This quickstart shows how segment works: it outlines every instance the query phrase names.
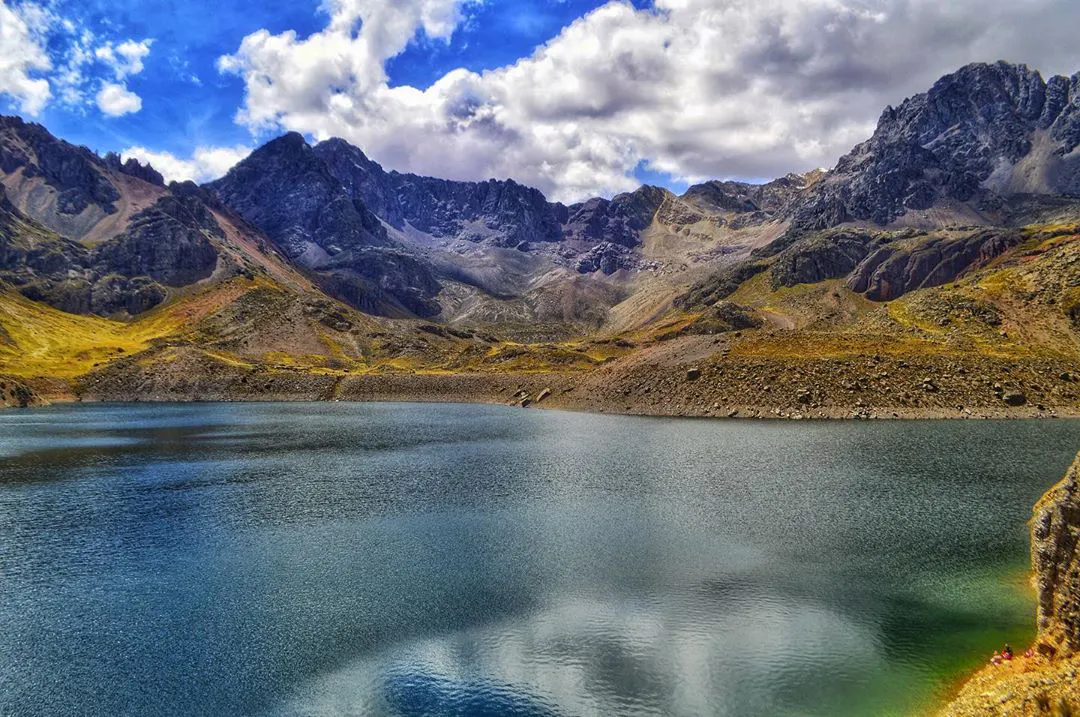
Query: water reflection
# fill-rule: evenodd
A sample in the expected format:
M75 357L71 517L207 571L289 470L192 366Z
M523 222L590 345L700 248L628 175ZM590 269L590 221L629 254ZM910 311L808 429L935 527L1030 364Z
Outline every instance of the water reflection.
M560 713L553 707L511 685L501 684L490 680L466 681L455 680L422 671L402 671L388 675L381 688L382 696L387 708L392 714L404 717L423 715L430 717L559 717Z
M208 405L204 406L63 407L30 413L0 412L0 714L477 715L856 715L902 713L934 693L960 661L1011 636L1019 644L1030 629L1031 606L1025 595L1002 589L1002 577L1026 562L1024 523L1033 501L1063 471L1080 439L1080 422L803 424L654 420L453 406Z

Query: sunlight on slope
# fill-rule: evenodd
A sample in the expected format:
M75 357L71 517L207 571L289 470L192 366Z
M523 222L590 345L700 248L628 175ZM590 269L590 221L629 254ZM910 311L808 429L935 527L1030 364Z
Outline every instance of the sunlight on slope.
M40 377L70 378L84 374L98 364L144 350L156 339L179 333L196 321L251 289L257 282L236 279L145 313L129 323L96 317L70 314L27 299L12 291L0 291L0 324L9 338L0 344L0 372L21 377Z

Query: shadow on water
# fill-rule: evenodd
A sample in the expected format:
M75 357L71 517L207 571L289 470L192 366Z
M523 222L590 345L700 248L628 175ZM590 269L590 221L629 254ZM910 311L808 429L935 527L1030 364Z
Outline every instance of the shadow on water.
M435 674L417 671L400 671L388 675L382 686L382 696L392 717L564 717L564 713L539 698L511 685L488 680L466 681L454 680Z

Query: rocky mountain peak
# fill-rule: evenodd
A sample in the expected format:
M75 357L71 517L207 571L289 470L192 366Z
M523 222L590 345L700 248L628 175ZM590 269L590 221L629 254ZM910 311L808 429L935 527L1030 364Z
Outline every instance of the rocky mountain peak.
M55 137L39 124L25 122L18 117L0 117L0 172L6 175L18 174L17 180L9 184L13 202L20 206L28 203L40 208L40 216L35 218L51 229L77 237L85 225L95 223L100 217L116 211L115 202L120 199L121 193L107 178L103 161L86 147L76 146ZM79 217L88 213L84 221Z
M221 179L205 187L217 194L223 204L260 229L293 261L310 270L316 282L331 294L373 314L431 316L441 309L433 297L442 289L428 265L395 245L382 222L351 189L370 184L366 177L343 184L321 155L337 145L333 142L317 152L298 133L288 133L256 150ZM343 166L350 166L363 155L351 155L341 159Z
M164 177L148 163L144 165L134 158L123 159L118 153L110 152L103 157L103 161L106 167L113 171L140 179L156 186L165 186Z
M206 186L218 194L223 202L247 220L259 227L293 259L304 265L315 266L324 263L338 253L364 246L386 246L388 242L385 230L376 217L361 203L354 200L346 189L332 174L299 133L289 133L262 146L230 170L224 177Z
M650 185L644 185L637 190L617 195L611 199L595 198L569 207L569 217L566 223L565 234L568 238L593 242L608 242L630 248L637 246L640 242L640 233L649 226L660 207L667 199L674 196L666 189Z
M1040 74L1021 64L971 64L937 81L928 92L908 98L898 107L885 109L871 138L840 159L835 169L817 185L808 197L791 211L795 231L812 231L854 220L866 220L885 225L910 212L925 210L942 203L969 206L976 212L990 215L1002 207L1002 198L1018 194L1080 195L1080 154L1074 152L1080 139L1080 75L1043 80Z
M561 224L567 217L565 206L548 202L540 191L509 180L490 179L483 182L454 181L386 170L356 147L341 139L331 139L317 145L314 150L331 172L353 196L391 226L403 230L408 226L439 239L463 240L505 247L528 248L532 243L559 241L562 236Z

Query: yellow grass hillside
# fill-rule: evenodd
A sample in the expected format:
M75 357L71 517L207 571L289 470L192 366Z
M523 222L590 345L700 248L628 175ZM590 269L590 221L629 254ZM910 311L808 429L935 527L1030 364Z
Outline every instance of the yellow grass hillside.
M0 289L0 373L25 378L45 377L67 379L85 374L99 364L144 350L156 339L180 332L194 322L249 290L255 282L239 279L219 285L146 313L129 322L67 313L25 298L13 291Z

